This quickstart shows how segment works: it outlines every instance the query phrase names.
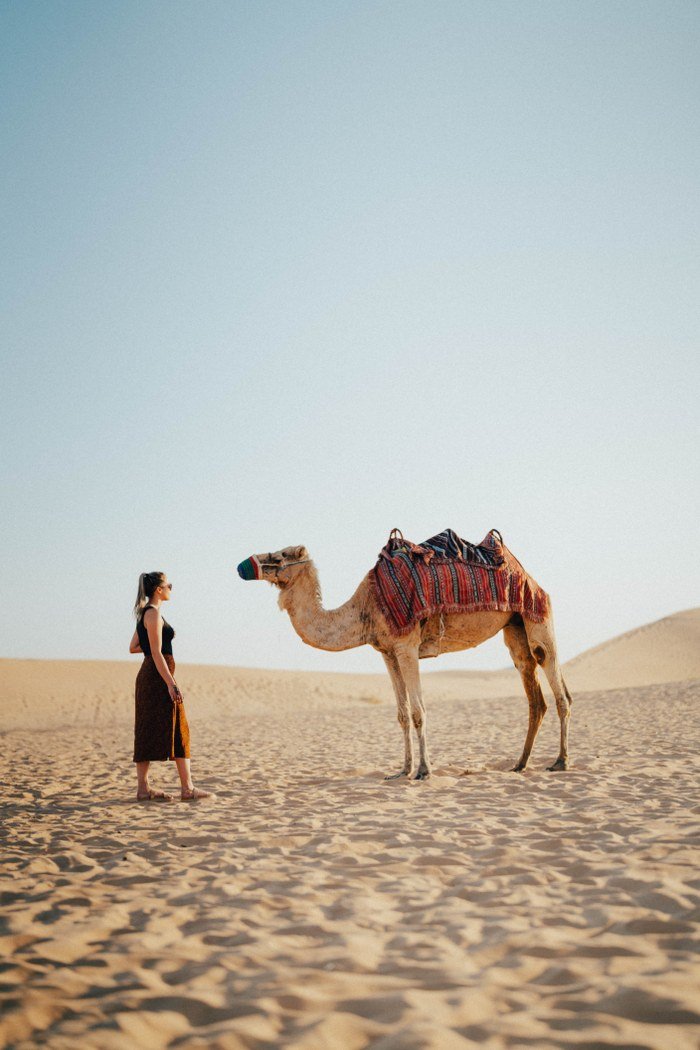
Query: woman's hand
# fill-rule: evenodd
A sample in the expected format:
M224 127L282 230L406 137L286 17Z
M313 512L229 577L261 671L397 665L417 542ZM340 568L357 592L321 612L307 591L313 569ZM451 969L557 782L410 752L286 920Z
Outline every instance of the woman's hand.
M181 693L176 683L173 683L168 686L169 693L172 701L175 705L183 702L183 698Z

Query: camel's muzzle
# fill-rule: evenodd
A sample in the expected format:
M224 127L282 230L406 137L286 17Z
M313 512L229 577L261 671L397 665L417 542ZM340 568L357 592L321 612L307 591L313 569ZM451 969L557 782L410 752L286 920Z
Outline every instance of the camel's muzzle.
M255 556L251 556L240 563L236 569L240 577L245 580L258 580L262 578L262 568L259 562Z

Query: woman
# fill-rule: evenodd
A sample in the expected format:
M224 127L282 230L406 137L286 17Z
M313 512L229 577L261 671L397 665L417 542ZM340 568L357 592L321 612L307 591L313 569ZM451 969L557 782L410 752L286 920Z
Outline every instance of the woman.
M174 679L175 663L172 653L172 640L176 631L161 617L161 604L170 599L172 586L163 572L153 572L140 575L137 599L134 609L137 625L130 644L130 653L144 653L144 660L136 679L135 698L135 734L134 761L137 765L137 801L174 801L174 796L151 789L148 776L150 762L173 759L176 763L181 783L181 799L187 801L213 797L211 793L195 788L191 779L189 729L181 693Z

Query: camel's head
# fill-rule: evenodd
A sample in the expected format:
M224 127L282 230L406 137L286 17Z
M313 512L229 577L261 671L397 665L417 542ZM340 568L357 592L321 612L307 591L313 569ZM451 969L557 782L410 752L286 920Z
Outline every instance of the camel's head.
M282 588L286 586L292 581L303 566L310 563L310 559L307 549L303 546L285 547L279 551L252 555L238 565L237 570L240 577L245 580L265 580Z

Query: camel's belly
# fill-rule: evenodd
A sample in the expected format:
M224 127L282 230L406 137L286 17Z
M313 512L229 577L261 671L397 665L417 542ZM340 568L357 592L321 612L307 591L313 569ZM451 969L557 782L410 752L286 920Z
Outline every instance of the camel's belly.
M476 647L498 633L512 618L512 612L482 612L478 613L455 613L442 616L433 616L422 627L419 658L436 657L444 653L459 651Z

